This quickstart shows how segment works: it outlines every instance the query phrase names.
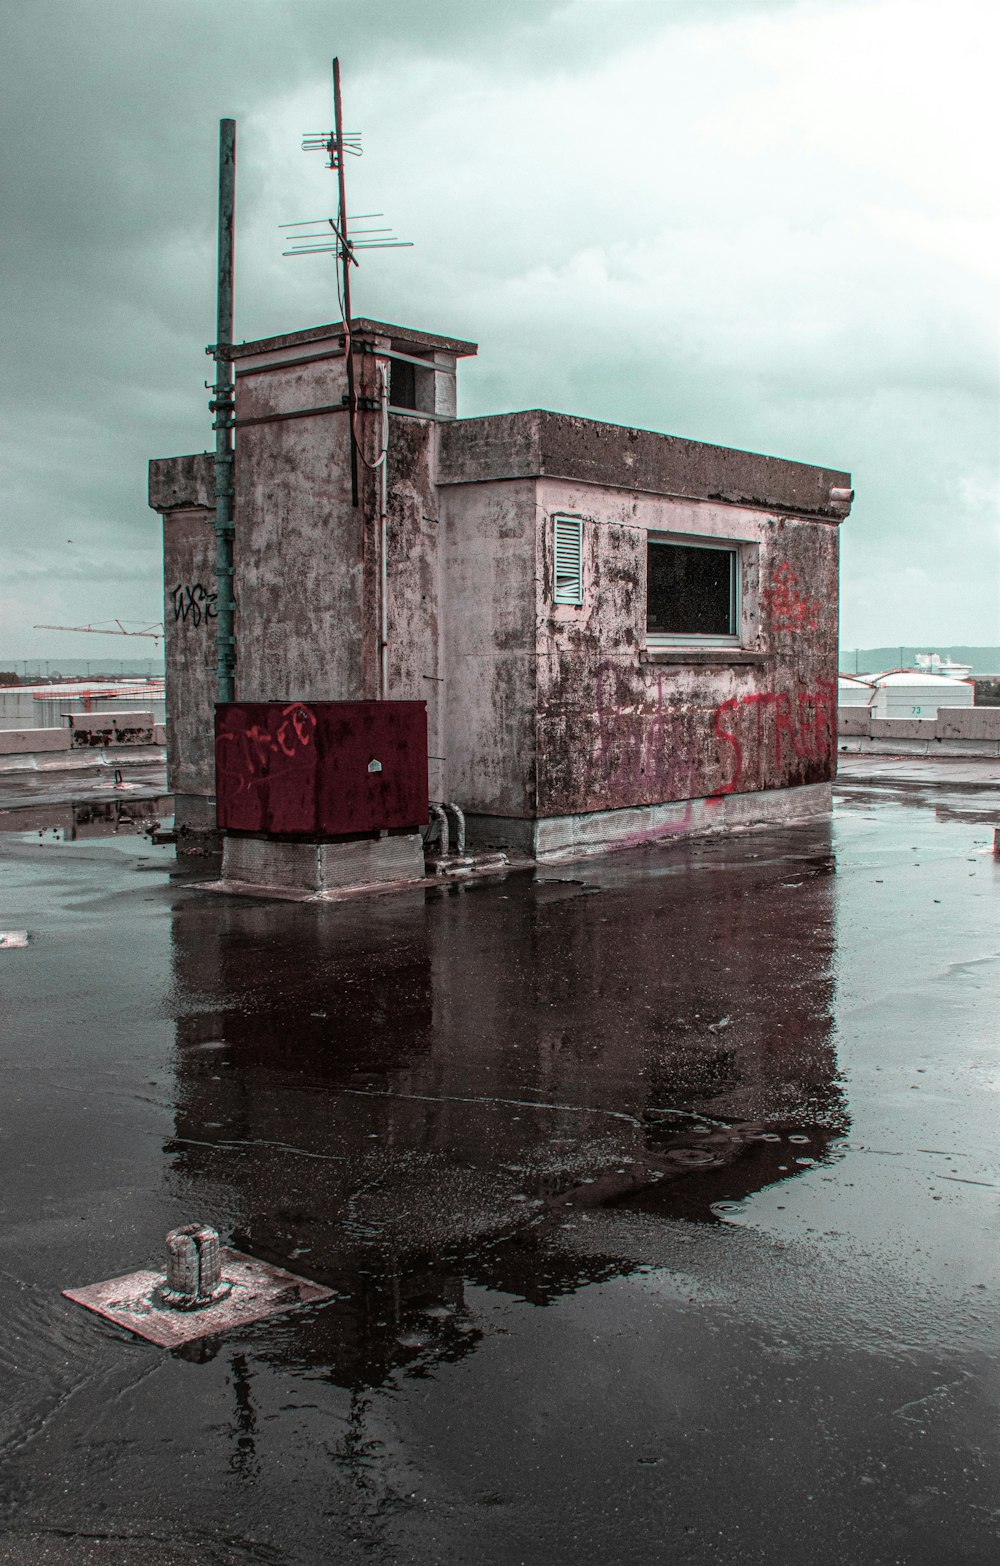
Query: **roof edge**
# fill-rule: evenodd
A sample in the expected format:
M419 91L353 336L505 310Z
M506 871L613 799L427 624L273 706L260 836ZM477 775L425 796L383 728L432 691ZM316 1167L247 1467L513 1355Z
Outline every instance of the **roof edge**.
M837 524L847 517L853 497L849 472L632 427L617 425L539 409L457 420L442 428L438 481L445 484L529 477L547 478L687 499L711 501L810 517Z
M439 335L403 326L362 317L352 317L350 323L352 334L359 335L387 336L400 345L452 353L457 357L475 356L478 351L478 343ZM230 350L230 357L235 360L256 354L304 344L321 342L341 337L344 332L343 320L296 331L234 344Z

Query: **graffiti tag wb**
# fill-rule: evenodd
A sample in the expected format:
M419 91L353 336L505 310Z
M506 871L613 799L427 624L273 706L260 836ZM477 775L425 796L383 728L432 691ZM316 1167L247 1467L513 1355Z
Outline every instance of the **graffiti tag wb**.
M196 627L207 621L217 619L217 592L209 592L200 582L192 584L182 584L173 588L170 595L174 612L174 619L183 623L191 622Z

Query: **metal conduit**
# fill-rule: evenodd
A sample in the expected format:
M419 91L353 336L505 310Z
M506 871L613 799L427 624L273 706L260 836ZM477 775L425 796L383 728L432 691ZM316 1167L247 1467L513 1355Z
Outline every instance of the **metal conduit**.
M452 802L443 802L443 809L446 815L453 815L455 819L456 830L455 849L456 854L463 854L465 850L466 827L464 814L458 805Z
M435 831L440 844L440 852L442 857L448 855L450 848L450 838L448 817L444 808L438 804L432 802L429 806L429 815L431 819L431 829L428 833L428 837L432 837Z

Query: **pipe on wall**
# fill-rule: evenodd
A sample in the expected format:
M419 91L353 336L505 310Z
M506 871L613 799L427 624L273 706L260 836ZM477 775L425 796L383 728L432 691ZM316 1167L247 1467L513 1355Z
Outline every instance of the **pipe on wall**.
M433 844L436 838L439 845L440 856L444 857L448 855L450 848L449 822L445 809L439 804L432 803L428 806L431 825L425 840L425 849L429 838Z
M456 829L455 838L455 852L462 855L465 850L466 828L465 817L463 812L458 805L453 802L445 801L442 807L447 816L454 816Z
M217 700L223 703L234 699L235 639L235 607L233 587L233 453L234 385L231 352L233 333L236 122L230 119L220 120L216 343L211 350L216 362L216 376L210 405L216 437L215 470L216 600L216 648Z
M382 453L378 471L380 544L379 667L379 698L385 701L388 696L388 581L387 548L388 481L389 405L389 377L387 361L378 361L379 391L381 409Z

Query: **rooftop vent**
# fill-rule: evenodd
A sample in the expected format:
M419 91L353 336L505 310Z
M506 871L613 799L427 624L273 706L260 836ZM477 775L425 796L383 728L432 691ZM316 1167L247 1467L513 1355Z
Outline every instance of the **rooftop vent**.
M554 520L554 543L555 571L554 602L558 604L581 605L583 601L582 522L579 518L556 516Z

